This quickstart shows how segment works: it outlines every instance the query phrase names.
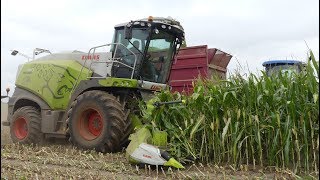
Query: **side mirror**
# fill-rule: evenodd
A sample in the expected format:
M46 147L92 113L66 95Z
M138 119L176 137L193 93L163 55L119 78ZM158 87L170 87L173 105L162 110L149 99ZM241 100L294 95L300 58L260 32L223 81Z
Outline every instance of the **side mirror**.
M125 37L123 38L128 39L132 39L132 27L130 22L129 25L128 23L125 27L125 31L124 29L125 33Z

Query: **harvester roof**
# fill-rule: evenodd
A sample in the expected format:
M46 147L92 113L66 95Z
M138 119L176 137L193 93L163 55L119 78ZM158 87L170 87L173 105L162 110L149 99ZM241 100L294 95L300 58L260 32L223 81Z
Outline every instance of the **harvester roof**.
M303 63L302 61L294 60L268 60L270 61L266 61L262 64L265 68L265 66L278 65L282 65L286 64L290 65L299 64L303 64Z
M154 17L150 16L149 18L145 18L133 21L134 22L138 23L137 24L142 21L146 22L146 23L150 21L151 20L152 22L166 24L166 25L170 25L183 31L184 31L183 27L181 26L180 22L170 17L166 18L160 17ZM115 28L126 26L129 22L125 22L127 23L122 23L115 26Z

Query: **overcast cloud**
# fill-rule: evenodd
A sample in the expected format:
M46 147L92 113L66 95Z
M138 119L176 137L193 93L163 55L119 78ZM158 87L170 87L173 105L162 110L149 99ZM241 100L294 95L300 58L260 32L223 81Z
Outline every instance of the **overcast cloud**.
M19 0L1 0L1 94L5 95L5 88L9 86L12 90L10 94L12 94L18 65L28 60L20 56L10 56L10 50L16 49L25 54L32 56L33 48L44 48L54 52L70 50L79 50L87 52L93 46L110 43L112 39L114 25L132 20L145 18L150 15L165 17L171 16L181 22L184 27L188 46L201 45L207 45L211 48L217 48L235 56L231 59L228 69L231 73L240 65L255 73L262 70L262 61L273 59L292 59L305 60L307 51L306 41L319 60L319 0L205 0L185 0L181 1L165 0L157 1L149 0L122 1L118 5L116 1L98 0L94 1L82 0L56 0L52 1L34 0L23 1Z

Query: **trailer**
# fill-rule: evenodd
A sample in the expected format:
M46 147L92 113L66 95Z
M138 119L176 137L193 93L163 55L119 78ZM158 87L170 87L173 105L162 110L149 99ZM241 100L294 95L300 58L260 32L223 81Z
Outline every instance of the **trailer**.
M212 76L216 76L220 79L226 79L227 67L232 57L233 56L229 54L216 48L210 48L206 45L200 45L198 46L193 46L182 48L179 51L178 55L176 56L171 69L169 80L169 84L172 92L177 92L189 94L193 92L192 82L198 78L204 78L208 79L212 77Z

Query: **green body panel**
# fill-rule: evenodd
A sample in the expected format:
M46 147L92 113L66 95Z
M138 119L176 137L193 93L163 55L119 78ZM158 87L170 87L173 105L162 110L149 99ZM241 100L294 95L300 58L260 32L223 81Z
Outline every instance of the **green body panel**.
M137 88L138 86L138 81L136 79L132 79L116 78L105 78L107 79L102 79L97 82L102 86L107 87L120 87L133 88Z
M152 144L154 145L165 149L167 145L168 138L167 137L167 133L166 131L154 130L152 132Z
M136 132L131 134L129 138L129 140L131 140L127 148L126 149L126 155L128 159L132 153L138 148L141 143L150 143L152 138L152 135L148 128L144 127L139 128L141 129L136 130Z
M180 169L184 169L185 167L183 165L173 158L170 158L169 161L165 162L164 165L165 166L170 166Z
M134 130L137 129L141 128L143 125L143 124L140 118L136 115L132 113L129 115L132 123L132 126Z
M72 60L44 60L42 61L32 61L23 65L20 70L16 80L16 86L26 89L37 95L43 99L53 110L62 109L66 109L68 105L75 83L77 83L76 86L78 85L81 80L86 80L87 76L91 76L92 72L84 67L78 81L77 80L81 70L82 65L76 61Z

